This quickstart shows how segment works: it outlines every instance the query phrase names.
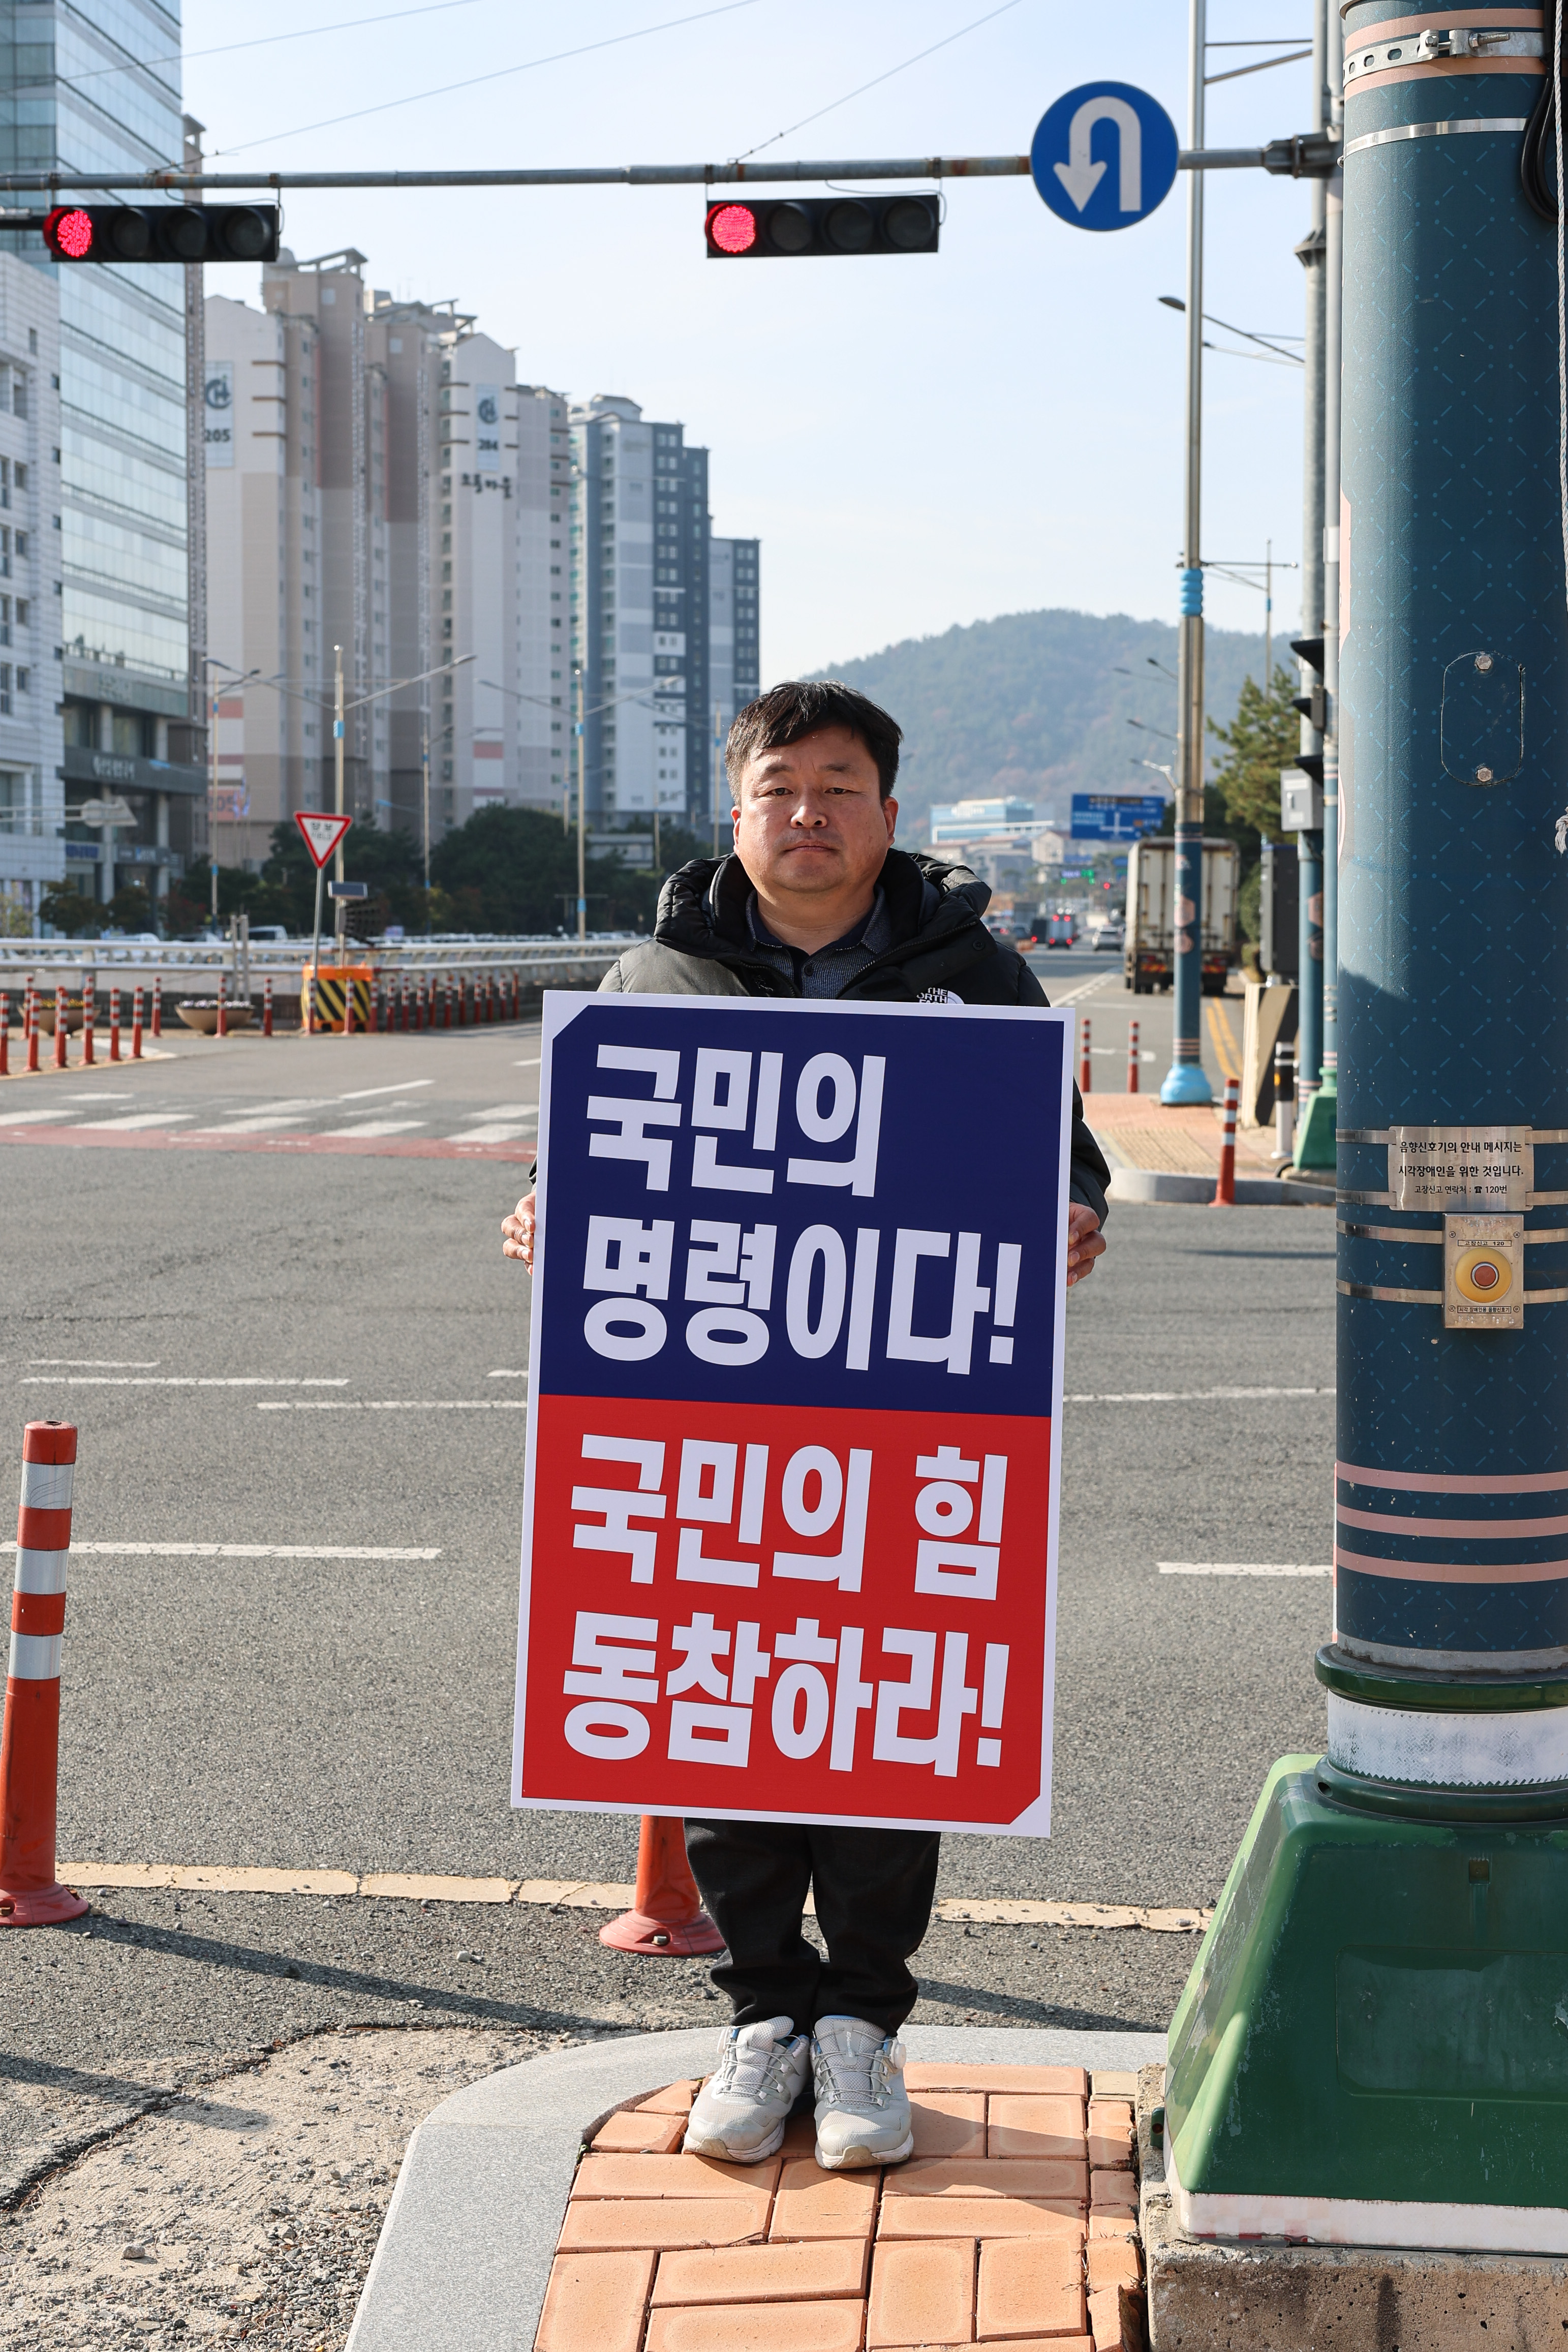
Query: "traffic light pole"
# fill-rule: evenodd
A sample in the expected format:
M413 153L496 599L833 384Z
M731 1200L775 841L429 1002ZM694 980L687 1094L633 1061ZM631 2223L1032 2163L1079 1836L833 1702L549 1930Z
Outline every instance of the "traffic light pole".
M1179 753L1176 803L1172 919L1173 944L1174 1057L1159 1093L1166 1105L1204 1105L1212 1102L1212 1090L1201 1065L1200 1034L1203 903L1204 628L1201 554L1201 476L1204 179L1195 171L1188 190L1186 297L1186 449L1184 543L1177 656ZM1190 0L1189 103L1193 148L1201 150L1204 129L1206 49L1206 0Z
M1325 616L1343 663L1325 731L1338 740L1340 1207L1334 1637L1316 1660L1326 1697L1328 1754L1286 1757L1271 1770L1171 2029L1164 2143L1176 2227L1187 2236L1568 2254L1568 2063L1563 2037L1563 1927L1568 1909L1568 863L1560 743L1568 701L1558 427L1561 373L1557 228L1531 211L1521 187L1521 132L1541 90L1539 33L1439 31L1419 49L1390 33L1387 0L1351 0L1343 155L1343 478L1337 551L1344 593Z

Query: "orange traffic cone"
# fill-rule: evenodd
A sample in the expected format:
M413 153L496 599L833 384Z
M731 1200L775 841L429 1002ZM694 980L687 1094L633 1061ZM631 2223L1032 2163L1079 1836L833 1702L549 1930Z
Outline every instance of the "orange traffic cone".
M716 1953L724 1949L724 1939L704 1908L686 1855L683 1822L678 1817L643 1816L641 1822L637 1873L633 1907L600 1929L600 1941L613 1948L651 1956L686 1957Z
M26 1426L8 1675L0 1746L0 1924L22 1927L60 1923L88 1912L88 1902L55 1880L60 1659L78 1431L67 1423L37 1421Z

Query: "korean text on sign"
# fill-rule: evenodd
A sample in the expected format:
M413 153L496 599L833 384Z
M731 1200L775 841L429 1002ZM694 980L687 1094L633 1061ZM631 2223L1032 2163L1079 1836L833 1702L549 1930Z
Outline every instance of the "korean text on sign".
M1036 1011L547 996L514 1801L524 1804L1031 1831L1047 1828L1065 1184L1071 1102L1069 1017Z

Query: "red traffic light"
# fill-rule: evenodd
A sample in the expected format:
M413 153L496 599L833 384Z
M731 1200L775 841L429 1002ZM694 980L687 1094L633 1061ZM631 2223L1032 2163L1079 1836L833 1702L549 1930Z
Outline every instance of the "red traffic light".
M756 243L758 232L756 213L748 206L733 203L711 206L707 221L707 233L712 243L727 255L737 255L748 251Z
M940 241L941 199L937 194L809 199L768 199L752 203L716 202L708 205L704 221L708 258L738 259L936 252Z
M87 257L94 246L94 228L91 214L78 206L55 207L47 215L43 224L43 234L47 246L60 257L75 261Z

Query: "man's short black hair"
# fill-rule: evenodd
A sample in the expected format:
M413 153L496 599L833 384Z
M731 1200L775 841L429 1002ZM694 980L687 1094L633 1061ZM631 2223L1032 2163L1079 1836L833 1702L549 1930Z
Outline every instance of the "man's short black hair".
M898 772L902 730L891 716L857 690L841 682L831 681L789 681L776 686L740 710L729 730L725 756L726 772L735 789L747 761L758 753L790 745L821 729L841 726L864 743L877 765L881 797L885 801L893 792Z

